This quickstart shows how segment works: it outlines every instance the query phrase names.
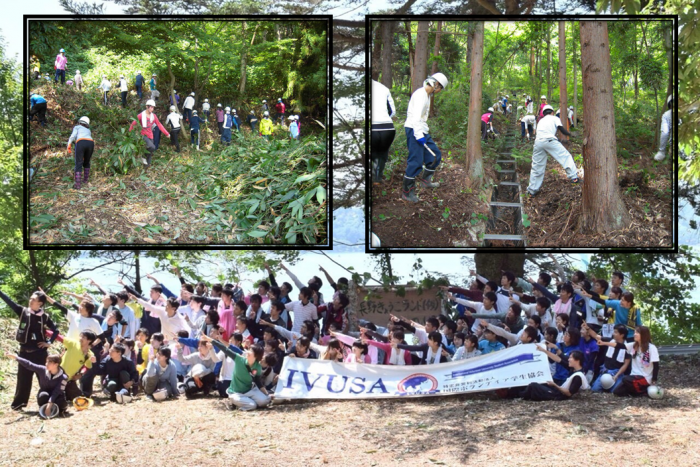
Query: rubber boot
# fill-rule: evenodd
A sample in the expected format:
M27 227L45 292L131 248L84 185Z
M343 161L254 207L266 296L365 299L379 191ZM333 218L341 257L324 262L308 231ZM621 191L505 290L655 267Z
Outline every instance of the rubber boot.
M149 167L151 166L151 162L152 156L153 154L149 152L147 156L147 167Z
M88 167L84 167L83 178L83 179L82 183L87 185L89 176L90 170L90 168Z
M81 182L82 172L75 172L74 177L75 182L74 187L74 189L79 190L80 190L81 186Z
M418 181L422 187L427 188L438 188L440 185L436 182L432 182L431 179L435 171L434 170L424 169L421 173L417 178Z
M415 179L409 179L404 177L403 183L402 200L413 202L418 202L421 200L417 196L415 192Z

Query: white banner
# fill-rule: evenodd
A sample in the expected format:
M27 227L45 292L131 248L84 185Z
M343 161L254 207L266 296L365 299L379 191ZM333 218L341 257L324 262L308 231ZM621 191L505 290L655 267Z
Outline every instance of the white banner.
M533 382L543 383L552 380L546 355L536 349L535 344L518 345L471 359L434 365L406 366L355 364L342 364L328 361L293 358L285 358L276 389L274 399L321 399L384 398L435 395L446 395L484 391L528 385Z

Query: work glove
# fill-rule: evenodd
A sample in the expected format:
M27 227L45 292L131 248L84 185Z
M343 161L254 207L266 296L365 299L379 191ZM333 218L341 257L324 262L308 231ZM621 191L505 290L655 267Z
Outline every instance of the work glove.
M425 146L426 142L426 138L424 137L420 137L422 138L417 138L417 142L422 146Z

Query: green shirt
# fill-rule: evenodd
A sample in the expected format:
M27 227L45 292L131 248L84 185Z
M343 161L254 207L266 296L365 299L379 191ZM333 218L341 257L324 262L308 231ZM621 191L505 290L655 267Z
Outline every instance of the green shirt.
M256 361L252 366L248 365L247 357L237 354L227 347L225 347L215 340L211 343L218 349L223 351L226 356L232 358L235 363L233 374L228 393L238 393L242 394L250 391L253 384L253 375L261 375L263 371L260 363Z
M90 368L92 367L92 363L90 359L94 354L90 351L86 354L81 349L80 343L76 340L68 338L63 338L63 345L66 350L62 357L61 366L69 379L79 372L83 366Z

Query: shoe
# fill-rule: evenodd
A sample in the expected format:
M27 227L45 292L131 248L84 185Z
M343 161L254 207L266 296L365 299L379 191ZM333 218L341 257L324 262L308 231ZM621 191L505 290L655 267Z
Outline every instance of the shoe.
M11 406L11 409L15 411L20 411L28 405L26 404L22 404L15 406Z
M148 165L146 159L144 158L142 158L142 162L144 165Z
M422 187L427 188L437 188L441 185L439 183L431 181L433 174L434 176L434 171L431 171L425 168L417 178L418 182L420 183Z
M229 398L227 398L223 400L223 403L228 410L235 410L236 407L232 400Z
M148 401L155 402L155 399L153 395L146 395L146 398Z
M90 168L84 168L83 177L82 183L87 185L90 172Z
M535 192L531 192L530 190L526 190L526 196L528 199L531 198L535 197L539 192L539 190Z
M418 202L421 200L417 196L415 192L415 179L409 179L404 176L402 195L402 199L411 202Z
M80 191L81 187L82 172L75 172L74 175L74 179L75 181L74 186L73 188Z

